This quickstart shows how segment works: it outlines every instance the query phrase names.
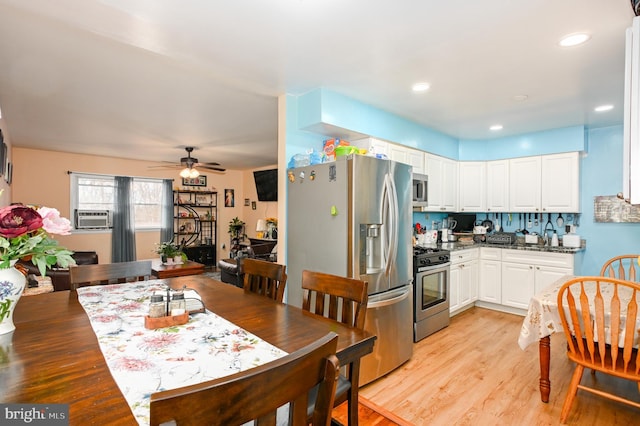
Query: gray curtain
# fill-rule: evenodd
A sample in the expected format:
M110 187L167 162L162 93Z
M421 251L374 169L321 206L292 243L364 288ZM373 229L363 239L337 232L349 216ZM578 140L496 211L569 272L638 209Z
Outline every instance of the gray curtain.
M116 176L115 179L114 209L112 235L112 263L131 261L136 261L135 222L134 208L132 200L132 189L133 177Z
M173 197L173 193L172 188L173 180L169 179L163 180L162 199L161 203L162 207L161 216L161 220L160 243L165 242L172 241L174 234L174 222L173 218L174 214Z

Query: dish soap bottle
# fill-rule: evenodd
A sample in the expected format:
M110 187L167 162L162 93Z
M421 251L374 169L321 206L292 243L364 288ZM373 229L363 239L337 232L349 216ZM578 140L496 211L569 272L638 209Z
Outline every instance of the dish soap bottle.
M558 237L557 233L554 229L551 242L551 246L554 247L558 247L559 245Z

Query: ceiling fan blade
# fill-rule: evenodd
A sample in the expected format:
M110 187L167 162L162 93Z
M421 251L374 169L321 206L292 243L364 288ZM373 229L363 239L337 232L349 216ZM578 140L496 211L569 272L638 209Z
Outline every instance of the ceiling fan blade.
M226 169L221 167L204 165L200 164L202 165L197 166L197 168L209 170L222 172L226 171Z
M180 164L172 163L173 164L160 165L148 166L148 169L173 169L184 168L184 166Z
M198 163L198 165L203 166L220 166L220 163L214 162L201 162L203 163Z

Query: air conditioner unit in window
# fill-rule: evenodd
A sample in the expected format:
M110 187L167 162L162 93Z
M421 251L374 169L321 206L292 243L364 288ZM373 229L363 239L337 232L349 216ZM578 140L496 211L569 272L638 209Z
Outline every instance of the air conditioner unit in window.
M111 228L111 212L108 210L76 210L75 221L75 229L107 229Z

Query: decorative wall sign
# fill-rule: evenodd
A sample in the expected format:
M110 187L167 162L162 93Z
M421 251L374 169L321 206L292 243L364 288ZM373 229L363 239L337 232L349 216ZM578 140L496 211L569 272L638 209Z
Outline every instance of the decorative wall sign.
M245 198L244 201L244 206L249 206L250 204L250 200L249 198Z
M636 223L640 222L640 205L632 205L619 198L616 196L596 196L594 199L594 218L595 222L606 223Z
M256 210L257 209L257 205L256 201L253 201L252 200L251 205L252 210Z
M234 190L232 189L226 189L224 190L225 196L225 207L234 207L235 203L234 196Z
M195 178L182 178L182 182L183 186L194 186L205 187L207 184L207 179L206 175L201 175Z

